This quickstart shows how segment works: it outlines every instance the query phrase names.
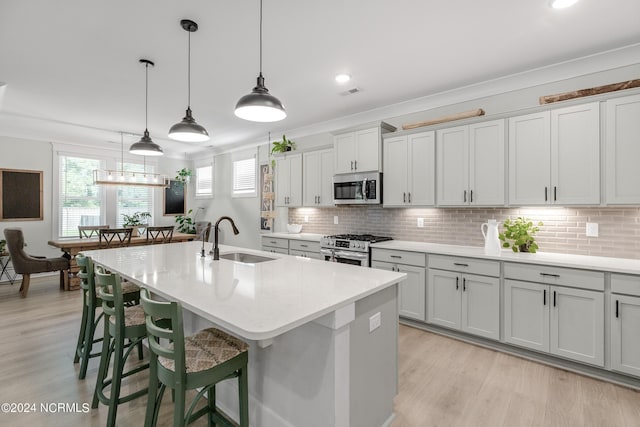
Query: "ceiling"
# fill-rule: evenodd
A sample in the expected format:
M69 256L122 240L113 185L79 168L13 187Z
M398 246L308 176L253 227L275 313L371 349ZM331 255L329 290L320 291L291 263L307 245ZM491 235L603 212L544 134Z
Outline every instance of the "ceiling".
M278 123L250 123L233 116L236 101L254 88L258 71L258 0L198 0L182 1L160 0L1 0L0 5L0 83L0 134L37 139L95 144L119 141L117 130L141 135L145 122L145 72L138 59L147 58L157 63L149 72L149 130L153 139L169 153L187 154L202 151L206 146L223 147L266 139L267 131L275 134L484 81L640 42L640 0L582 0L572 8L561 10L550 9L547 0L447 0L327 0L314 2L294 0L264 0L264 50L263 71L268 89L284 103L289 117ZM168 128L183 117L187 102L187 34L178 23L183 17L195 20L201 28L192 35L192 108L195 119L206 127L213 139L205 143L181 144L167 139ZM339 86L332 78L341 71L353 75L353 81ZM344 96L344 92L357 86L361 92Z

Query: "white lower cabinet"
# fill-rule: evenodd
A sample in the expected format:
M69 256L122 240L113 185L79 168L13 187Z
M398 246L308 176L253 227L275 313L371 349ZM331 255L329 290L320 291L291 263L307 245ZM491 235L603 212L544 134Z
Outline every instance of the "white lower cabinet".
M640 376L640 341L639 337L640 325L640 276L617 274L612 274L611 279L610 320L610 342L611 368L616 371L637 376Z
M498 277L489 277L475 274L429 268L427 286L428 316L427 321L430 323L493 339L498 340L500 331L500 282ZM499 273L499 264L491 261L469 260L452 257L431 256L429 265L445 266L449 264L464 271L484 271L491 270L496 266Z
M505 341L517 345L602 367L604 366L604 296L602 292L511 280L504 281L504 307Z
M262 236L262 250L265 251L274 253L287 254L289 253L289 240L284 238L271 237L267 236Z
M290 239L289 244L289 255L302 256L300 257L315 259L323 259L320 253L320 243L316 241L307 241Z

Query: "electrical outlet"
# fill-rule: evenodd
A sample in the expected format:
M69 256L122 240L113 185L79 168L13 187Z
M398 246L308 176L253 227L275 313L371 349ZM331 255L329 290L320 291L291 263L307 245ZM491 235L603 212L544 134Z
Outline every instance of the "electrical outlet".
M586 236L589 237L598 237L598 223L586 223Z
M377 313L369 317L369 331L370 333L381 326L381 314L382 313L378 312Z
M420 228L424 228L424 218L417 218L417 227Z
M334 225L338 225L339 223L338 217L337 215L333 217L333 221Z
M304 217L304 222L307 223L309 222L309 217L310 216L306 215Z

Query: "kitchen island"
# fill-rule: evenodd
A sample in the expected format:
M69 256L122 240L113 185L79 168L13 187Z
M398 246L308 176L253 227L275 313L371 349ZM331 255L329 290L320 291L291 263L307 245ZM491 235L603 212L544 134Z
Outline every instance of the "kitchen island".
M407 277L403 274L220 245L221 255L238 252L271 258L263 262L246 263L200 256L201 242L188 242L176 244L133 247L85 252L97 263L148 289L157 297L181 302L185 312L185 333L214 325L249 342L249 389L251 426L388 426L393 418L393 398L397 393L397 340L398 328L397 285ZM220 407L235 417L237 413L237 390L234 382L226 382L217 387L216 394Z

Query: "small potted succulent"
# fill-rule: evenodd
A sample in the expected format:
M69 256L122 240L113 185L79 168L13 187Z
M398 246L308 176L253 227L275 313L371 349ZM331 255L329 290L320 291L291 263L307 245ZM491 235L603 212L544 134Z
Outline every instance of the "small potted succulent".
M148 212L135 212L131 215L125 214L123 212L122 216L124 221L123 224L124 227L133 227L133 235L139 235L144 233L144 230L148 224L148 220L152 215Z
M503 222L504 232L499 233L499 239L502 243L502 247L507 248L511 247L514 252L523 252L536 253L539 247L535 240L534 236L540 229L539 227L543 225L542 221L535 224L529 219L523 217L519 217L514 220L509 218Z

